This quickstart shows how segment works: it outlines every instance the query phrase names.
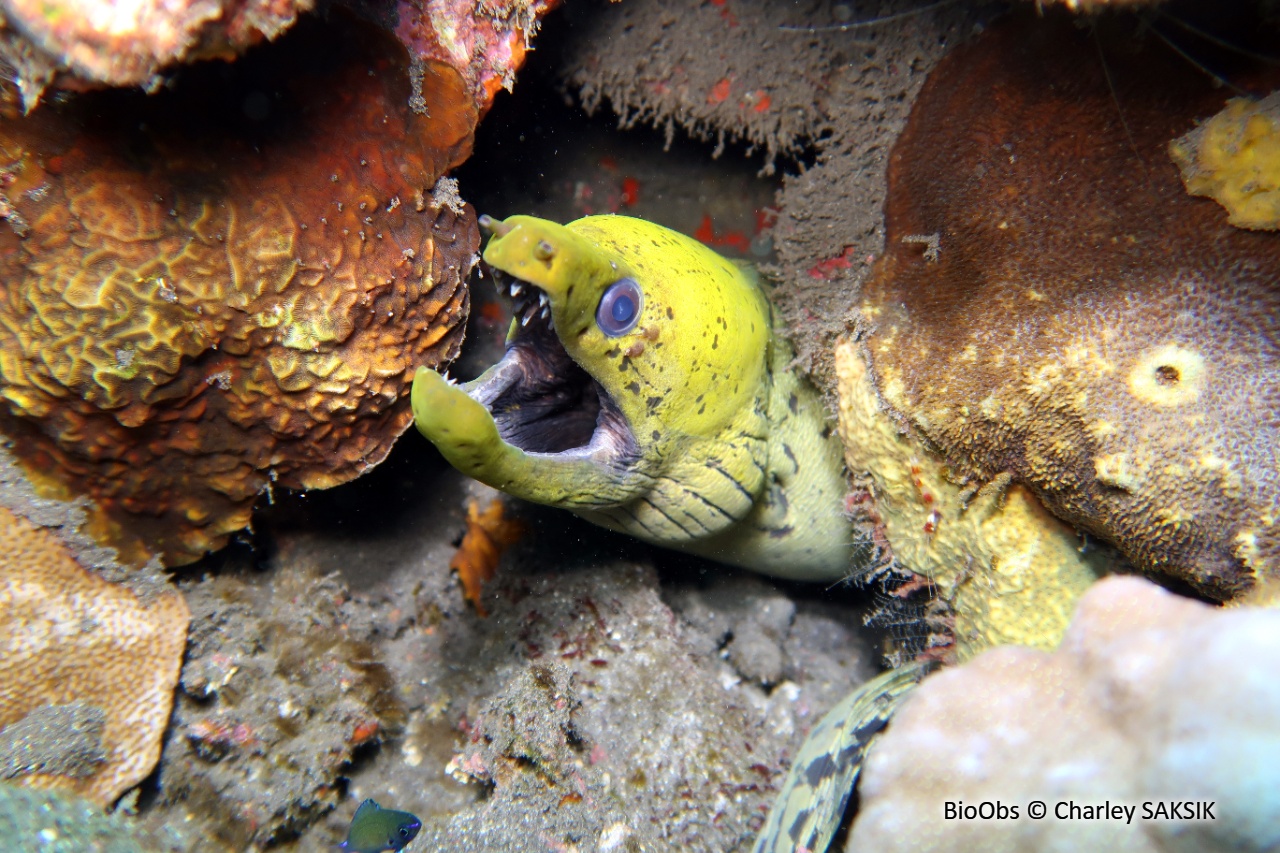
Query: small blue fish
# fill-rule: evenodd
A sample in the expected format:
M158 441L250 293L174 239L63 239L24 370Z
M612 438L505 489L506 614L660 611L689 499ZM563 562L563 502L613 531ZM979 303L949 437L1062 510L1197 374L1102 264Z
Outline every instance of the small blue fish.
M358 807L350 825L347 840L340 845L340 849L354 853L381 853L386 850L399 851L415 838L421 827L421 821L414 815L408 812L382 808L374 799L366 799Z

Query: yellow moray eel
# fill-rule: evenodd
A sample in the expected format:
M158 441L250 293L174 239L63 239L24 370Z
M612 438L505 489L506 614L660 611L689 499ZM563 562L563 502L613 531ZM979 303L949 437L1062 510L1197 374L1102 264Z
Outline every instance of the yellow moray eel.
M595 215L564 225L529 216L513 216L500 223L483 216L480 224L493 234L483 254L502 291L514 300L515 314L503 359L474 381L459 385L424 367L415 375L411 397L417 427L459 471L514 496L567 509L597 524L653 543L777 576L829 580L856 575L869 559L867 543L856 542L842 506L847 487L839 442L829 427L818 394L789 368L793 352L776 331L771 307L751 274L686 236L640 219ZM832 709L802 748L755 847L761 853L824 850L838 824L868 744L921 673L910 667L883 675Z
M771 306L750 274L691 238L646 221L622 216L592 216L564 225L529 216L513 216L502 222L481 218L492 235L483 256L516 308L504 358L473 382L458 386L425 367L417 372L411 394L417 428L463 473L521 499L566 508L595 523L653 543L778 576L802 579L834 579L847 575L860 554L841 508L846 483L840 451L816 392L788 368L793 353L775 332Z

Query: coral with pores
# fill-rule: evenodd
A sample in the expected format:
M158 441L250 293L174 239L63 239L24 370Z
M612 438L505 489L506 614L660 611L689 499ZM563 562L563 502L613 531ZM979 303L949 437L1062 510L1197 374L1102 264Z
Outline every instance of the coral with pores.
M47 853L70 853L90 850L94 853L137 853L140 849L153 853L179 853L186 849L172 833L162 831L151 833L140 830L130 818L120 813L104 814L98 805L78 797L54 791L33 790L0 781L0 830L9 849Z
M1001 482L1024 484L1056 516L1110 543L1139 568L1176 577L1217 600L1237 597L1280 569L1275 493L1280 487L1280 439L1273 414L1280 398L1274 375L1280 360L1280 241L1272 234L1246 232L1228 225L1215 206L1187 196L1165 151L1168 140L1221 107L1226 95L1159 41L1128 52L1103 24L1081 32L1069 17L1024 15L957 49L932 73L892 154L885 253L862 294L863 335L859 344L887 413L936 451L950 478L975 492Z

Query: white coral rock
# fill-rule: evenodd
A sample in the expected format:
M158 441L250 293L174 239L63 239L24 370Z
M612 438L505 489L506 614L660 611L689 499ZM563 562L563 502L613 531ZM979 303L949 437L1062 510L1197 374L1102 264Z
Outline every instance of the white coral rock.
M847 851L978 851L1142 851L1280 851L1280 619L1280 611L1249 608L1221 609L1180 597L1136 577L1114 577L1100 582L1084 596L1060 648L1052 653L1020 647L1001 647L928 679L904 705L869 756L860 784L861 806L849 838ZM1006 819L945 819L946 803L1004 805ZM1132 815L1070 819L1070 806L1133 807ZM1213 819L1187 819L1187 803L1212 803ZM1155 816L1156 802L1180 801L1181 819ZM1047 806L1047 817L1034 820L1027 810L1037 799Z

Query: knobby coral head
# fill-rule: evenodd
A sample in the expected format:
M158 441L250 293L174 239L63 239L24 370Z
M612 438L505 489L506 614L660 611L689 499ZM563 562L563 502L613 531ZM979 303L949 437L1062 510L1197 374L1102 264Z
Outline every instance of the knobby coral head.
M1038 20L1029 15L955 50L928 79L891 158L886 253L864 293L867 353L885 402L941 450L955 475L980 484L1003 476L1028 485L1055 515L1114 544L1141 569L1173 574L1214 599L1229 599L1280 570L1280 540L1274 528L1280 439L1273 414L1280 397L1275 377L1280 358L1279 238L1234 228L1216 202L1187 195L1168 152L1169 143L1218 111L1231 95L1158 40L1109 30L1105 21L1081 30L1067 15ZM1245 70L1236 82L1263 95L1280 84L1275 72ZM1238 56L1214 60L1224 70L1241 64Z
M412 81L404 51L391 39L353 21L340 28L306 24L230 66L215 63L188 69L168 92L97 92L18 118L12 91L0 135L4 228L0 236L0 278L9 284L0 300L0 423L29 472L52 492L88 494L99 506L97 528L134 558L153 551L172 564L193 560L247 524L253 498L274 484L294 488L326 487L348 480L379 462L412 419L403 393L415 367L444 363L456 355L469 305L465 281L479 243L473 216L441 174L467 157L479 111L472 91L457 70L440 63L418 64Z

